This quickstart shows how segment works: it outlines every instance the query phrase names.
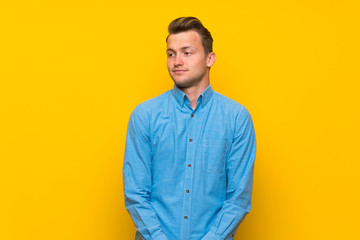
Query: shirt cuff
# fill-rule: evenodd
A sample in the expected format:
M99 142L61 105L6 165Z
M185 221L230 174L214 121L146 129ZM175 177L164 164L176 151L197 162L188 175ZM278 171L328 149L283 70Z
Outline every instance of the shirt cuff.
M221 240L221 239L217 237L214 233L210 231L211 232L209 232L200 240Z

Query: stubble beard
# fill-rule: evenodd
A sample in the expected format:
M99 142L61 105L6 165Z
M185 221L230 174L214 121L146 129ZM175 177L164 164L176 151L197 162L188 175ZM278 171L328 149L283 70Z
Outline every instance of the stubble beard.
M180 89L184 89L196 86L201 82L204 77L205 73L202 74L198 76L185 79L180 81L174 79L176 78L170 74L171 77L175 85Z
M181 81L176 81L172 76L172 81L173 79L174 83L178 88L183 89L184 89L196 86L200 83L201 79L201 78L192 79L188 79Z

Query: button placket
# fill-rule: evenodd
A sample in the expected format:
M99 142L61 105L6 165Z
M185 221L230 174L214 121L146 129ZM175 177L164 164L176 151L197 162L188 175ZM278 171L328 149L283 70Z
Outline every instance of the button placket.
M191 203L191 194L193 175L194 171L193 169L193 165L195 154L195 140L196 124L193 111L192 111L187 119L188 123L187 130L188 128L187 135L187 140L186 155L185 170L185 174L183 202L183 208L182 212L183 216L181 231L182 231L182 236L186 236L189 234L191 213L190 215Z

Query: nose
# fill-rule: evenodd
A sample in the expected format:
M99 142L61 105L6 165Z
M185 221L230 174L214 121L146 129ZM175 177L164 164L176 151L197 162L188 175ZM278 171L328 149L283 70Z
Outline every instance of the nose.
M174 62L174 66L176 67L181 66L184 64L183 61L183 60L180 54L178 54L178 56L177 54Z

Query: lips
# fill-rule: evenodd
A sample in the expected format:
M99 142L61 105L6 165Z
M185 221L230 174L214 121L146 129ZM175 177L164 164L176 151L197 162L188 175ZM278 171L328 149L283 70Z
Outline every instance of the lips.
M173 72L176 73L182 73L188 71L184 69L174 69Z

